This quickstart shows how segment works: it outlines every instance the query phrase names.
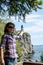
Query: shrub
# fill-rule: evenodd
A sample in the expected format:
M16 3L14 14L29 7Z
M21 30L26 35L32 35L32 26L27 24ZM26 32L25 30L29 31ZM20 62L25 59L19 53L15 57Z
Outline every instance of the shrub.
M41 60L43 63L43 52L41 55Z

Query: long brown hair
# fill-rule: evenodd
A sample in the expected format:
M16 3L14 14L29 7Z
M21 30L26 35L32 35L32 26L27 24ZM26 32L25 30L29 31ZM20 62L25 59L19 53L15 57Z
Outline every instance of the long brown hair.
M5 33L9 32L8 31L7 28L10 24L14 26L12 27L15 27L15 24L11 22L9 22L5 25L4 32Z

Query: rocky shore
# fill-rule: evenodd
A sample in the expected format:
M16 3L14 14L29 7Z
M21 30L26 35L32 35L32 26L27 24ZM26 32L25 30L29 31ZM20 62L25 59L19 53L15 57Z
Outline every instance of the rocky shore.
M16 31L16 34L19 34L21 32L19 31L24 31L24 33L23 34L21 39L20 42L22 50L21 49L22 55L22 61L23 61L30 57L33 52L33 46L31 42L31 35L29 33L25 32L23 26L22 24L21 26L21 30L20 30Z

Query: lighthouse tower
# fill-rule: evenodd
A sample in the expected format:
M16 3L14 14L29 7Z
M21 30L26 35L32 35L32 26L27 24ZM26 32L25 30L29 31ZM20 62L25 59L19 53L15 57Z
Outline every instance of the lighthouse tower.
M23 25L21 25L21 31L25 30L23 29Z

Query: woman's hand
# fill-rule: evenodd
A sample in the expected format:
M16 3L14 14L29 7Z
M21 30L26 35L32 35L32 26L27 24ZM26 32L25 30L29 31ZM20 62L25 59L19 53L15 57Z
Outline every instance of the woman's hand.
M1 64L1 65L5 65L4 59L2 59Z
M1 56L1 65L5 65L4 58L3 48L2 46L0 50L1 54L0 53Z

